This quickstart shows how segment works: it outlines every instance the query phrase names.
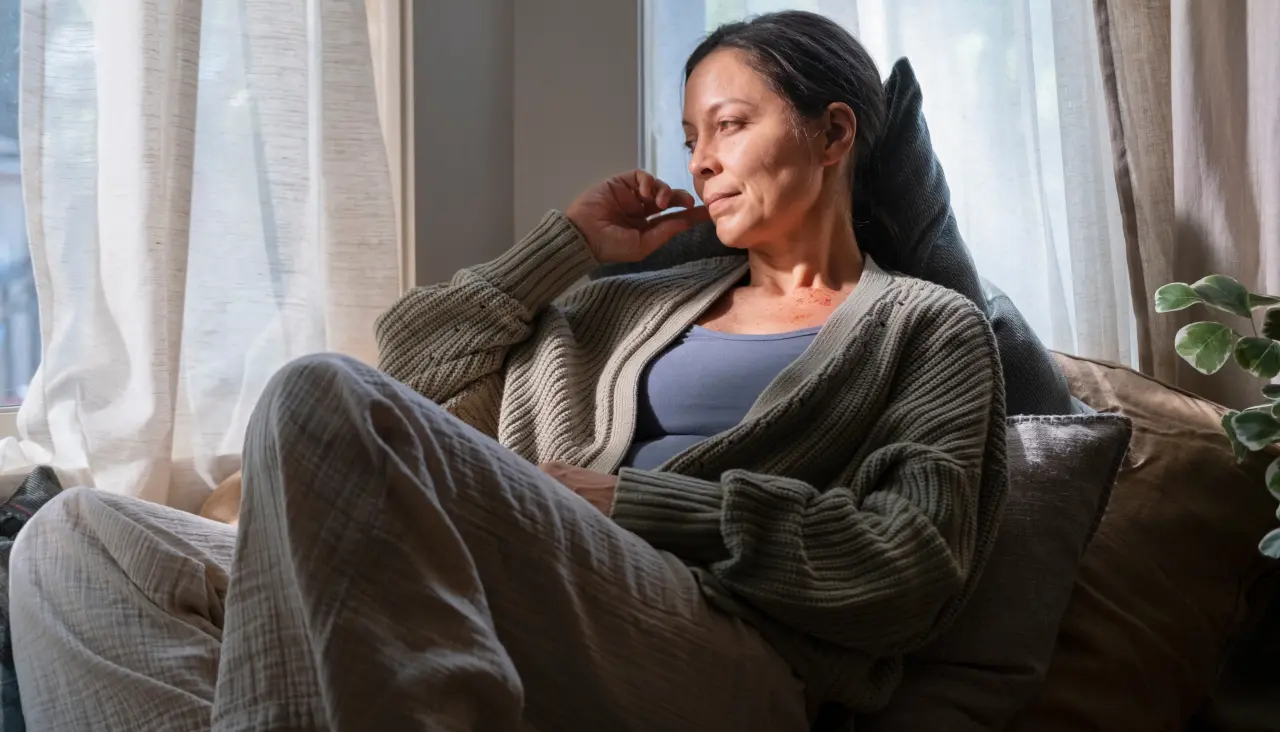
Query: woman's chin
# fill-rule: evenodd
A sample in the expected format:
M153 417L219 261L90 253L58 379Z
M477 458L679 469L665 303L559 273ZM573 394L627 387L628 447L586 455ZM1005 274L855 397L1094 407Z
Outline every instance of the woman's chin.
M746 246L743 227L734 224L732 216L724 216L714 219L717 237L720 242L727 247L744 249Z

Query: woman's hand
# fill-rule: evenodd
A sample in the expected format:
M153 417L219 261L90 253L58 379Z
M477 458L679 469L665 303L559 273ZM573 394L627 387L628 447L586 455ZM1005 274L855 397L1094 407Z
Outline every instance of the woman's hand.
M616 476L600 473L561 462L542 463L539 468L588 502L607 516L610 514L617 481Z
M709 218L705 206L695 206L694 196L687 191L671 187L643 170L636 170L607 179L583 193L564 211L566 216L582 234L595 257L601 263L639 262L667 242L673 236ZM649 218L671 207L682 207L686 210Z

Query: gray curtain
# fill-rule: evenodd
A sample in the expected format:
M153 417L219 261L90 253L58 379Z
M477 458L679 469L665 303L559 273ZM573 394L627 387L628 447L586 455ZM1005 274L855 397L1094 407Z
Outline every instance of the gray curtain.
M1184 364L1172 348L1178 328L1194 320L1217 319L1250 334L1249 322L1199 309L1157 316L1152 308L1152 295L1160 285L1175 281L1191 282L1210 273L1229 274L1253 290L1280 294L1280 92L1280 1L1260 0L1095 0L1101 61L1108 94L1115 168L1120 197L1138 329L1140 365L1145 372L1217 402L1238 408L1257 403L1259 382L1230 365L1217 375L1205 377Z

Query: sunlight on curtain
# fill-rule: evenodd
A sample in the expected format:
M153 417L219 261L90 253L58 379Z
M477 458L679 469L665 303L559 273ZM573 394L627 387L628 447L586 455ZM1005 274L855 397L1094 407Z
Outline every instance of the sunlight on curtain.
M18 418L22 439L0 442L0 474L38 463L53 464L69 485L91 485L189 509L198 507L210 486L238 467L245 426L260 392L278 367L306 353L331 349L374 361L373 321L399 294L399 255L387 160L378 115L364 3L353 0L199 2L195 0L24 0L21 134L23 177L42 328L42 362Z
M845 26L866 46L885 75L897 57L908 57L920 78L933 144L945 168L960 229L981 273L1009 295L1049 348L1134 365L1136 361L1133 321L1091 3L1068 0L651 0L645 6L645 164L672 184L691 185L680 124L683 62L700 39L721 23L775 10L800 9L823 13Z

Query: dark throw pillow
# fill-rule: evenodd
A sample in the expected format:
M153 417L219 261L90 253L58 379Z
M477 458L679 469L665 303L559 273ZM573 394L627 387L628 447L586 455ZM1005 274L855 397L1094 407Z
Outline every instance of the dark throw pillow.
M1110 492L1131 437L1129 420L1109 413L1077 416L1011 418L1008 425L1009 493L995 547L971 599L951 627L938 640L908 658L903 680L886 709L857 721L858 732L914 732L921 729L972 732L1002 730L1037 693L1045 679L1061 622L1070 602L1081 558L1107 507Z

